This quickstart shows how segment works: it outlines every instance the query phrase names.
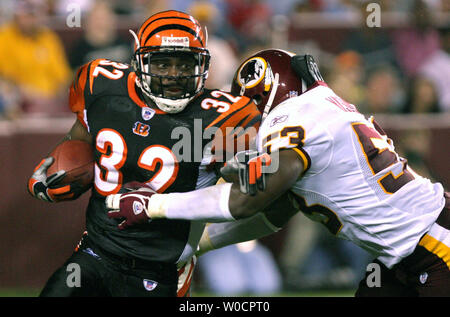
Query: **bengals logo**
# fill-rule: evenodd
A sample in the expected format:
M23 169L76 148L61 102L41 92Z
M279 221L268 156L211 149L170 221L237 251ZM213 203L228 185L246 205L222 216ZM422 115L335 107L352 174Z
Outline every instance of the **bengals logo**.
M139 122L135 122L133 129L133 133L137 135L145 137L149 135L150 126L146 124Z

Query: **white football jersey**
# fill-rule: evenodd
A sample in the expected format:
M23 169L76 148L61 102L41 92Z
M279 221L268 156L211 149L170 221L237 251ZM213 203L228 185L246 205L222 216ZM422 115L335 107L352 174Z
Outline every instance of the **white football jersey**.
M375 256L389 268L413 252L422 235L426 233L437 218L444 206L443 186L418 175L407 166L406 161L395 153L393 143L374 122L356 111L355 107L341 99L327 86L318 86L297 97L291 98L282 103L272 110L261 125L258 135L258 151L273 151L290 147L297 152L304 163L305 169L303 175L290 190L295 193L301 209L307 216L324 224L336 236L352 241Z

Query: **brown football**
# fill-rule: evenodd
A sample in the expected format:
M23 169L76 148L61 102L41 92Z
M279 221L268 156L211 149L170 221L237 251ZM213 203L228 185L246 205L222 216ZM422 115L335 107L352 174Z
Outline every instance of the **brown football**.
M69 140L61 143L51 152L50 156L54 158L54 163L47 169L47 177L60 170L64 170L66 173L65 177L57 184L61 185L65 185L76 182L83 187L88 187L93 183L94 177L94 154L92 145L86 142L78 140Z

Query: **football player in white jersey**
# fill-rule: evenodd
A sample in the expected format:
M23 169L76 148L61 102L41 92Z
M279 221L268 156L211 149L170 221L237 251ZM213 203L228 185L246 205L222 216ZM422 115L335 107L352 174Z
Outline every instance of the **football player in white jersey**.
M233 81L233 90L254 99L263 114L263 121L258 133L257 150L262 154L243 164L239 160L226 166L222 171L233 170L233 165L238 166L240 182L226 183L187 193L155 194L151 193L112 195L106 200L110 218L122 218L129 225L160 218L181 219L215 222L207 227L200 243L200 253L234 243L259 238L277 231L298 209L311 218L324 224L330 232L338 237L352 241L373 255L381 269L381 283L370 287L363 278L356 293L357 296L450 296L450 197L440 183L435 183L415 173L396 152L392 142L372 118L366 119L356 108L335 94L324 82L312 57L308 55L296 55L280 50L264 50L247 59L239 68ZM266 167L270 162L272 171ZM133 212L144 209L141 213ZM138 205L144 208L133 208Z

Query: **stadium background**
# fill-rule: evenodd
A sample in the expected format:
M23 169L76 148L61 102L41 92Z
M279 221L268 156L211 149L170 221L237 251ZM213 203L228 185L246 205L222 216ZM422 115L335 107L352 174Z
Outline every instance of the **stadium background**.
M238 1L230 0L202 1L83 1L45 0L14 1L1 1L0 10L0 142L1 153L0 176L0 296L35 296L52 272L71 254L83 231L87 194L76 201L57 204L48 204L32 199L26 191L27 179L35 165L68 130L74 121L74 116L68 112L66 91L74 70L84 59L98 56L128 61L131 50L129 28L136 30L145 18L155 12L167 9L177 9L189 12L208 28L212 62L207 86L227 88L234 70L245 55L263 48L274 47L315 55L327 83L347 100L359 106L361 111L376 118L394 140L398 150L418 172L443 183L447 191L450 180L449 157L450 123L449 84L450 72L449 41L450 2L445 0L415 1L362 1L342 0ZM356 269L357 265L371 261L368 256L346 245L336 245L333 238L319 226L300 216L275 235L228 251L228 257L246 255L245 268L262 274L259 279L273 285L272 289L261 287L233 286L234 267L220 267L221 274L228 277L227 285L221 286L222 281L210 278L215 273L206 266L213 262L200 259L193 286L194 295L321 295L344 296L351 295L363 271ZM23 37L18 36L14 42L6 41L2 31L20 15L37 16L34 28L46 27L63 49L63 64L55 66L68 70L52 93L40 91L38 86L31 94L26 76L45 76L32 68L48 55L37 56L20 50ZM371 3L381 4L381 27L369 28L367 6ZM5 69L17 63L20 70L22 54L28 54L24 59L32 65L25 70L25 78L12 75ZM70 15L79 9L81 18L79 27ZM256 246L262 248L262 253L251 255ZM336 256L337 249L345 250Z

